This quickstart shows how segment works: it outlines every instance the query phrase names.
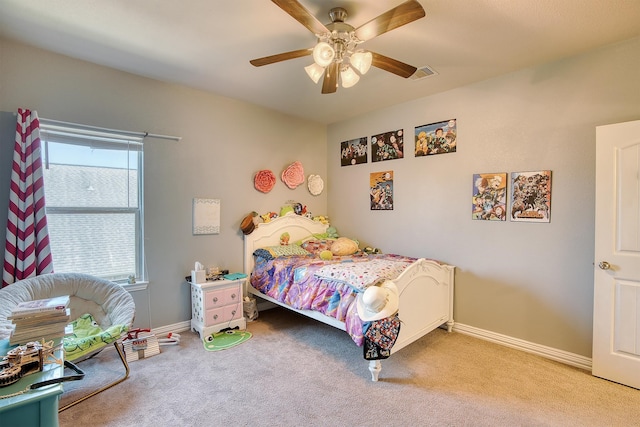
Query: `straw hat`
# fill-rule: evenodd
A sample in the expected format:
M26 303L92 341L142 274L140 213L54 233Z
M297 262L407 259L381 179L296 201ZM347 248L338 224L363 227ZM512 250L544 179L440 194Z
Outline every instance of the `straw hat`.
M396 285L388 280L376 285L370 286L363 292L357 295L357 308L359 317L364 321L370 321L379 320L393 315L398 311L399 303L398 291Z
M243 234L247 235L253 232L255 228L255 224L253 221L254 215L255 217L254 212L253 212L245 216L241 222L240 229L242 230Z

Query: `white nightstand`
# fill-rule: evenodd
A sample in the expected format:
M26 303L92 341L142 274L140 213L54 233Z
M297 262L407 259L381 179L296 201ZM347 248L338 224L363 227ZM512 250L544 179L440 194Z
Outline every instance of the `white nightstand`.
M199 334L201 339L211 334L227 328L233 328L246 329L246 322L243 312L243 294L245 278L237 280L218 280L197 284L191 283L191 292L192 310L191 329Z

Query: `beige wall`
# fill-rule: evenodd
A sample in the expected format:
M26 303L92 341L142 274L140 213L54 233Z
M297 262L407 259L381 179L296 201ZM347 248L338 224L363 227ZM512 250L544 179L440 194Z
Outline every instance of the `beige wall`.
M593 292L595 141L595 126L640 118L640 38L590 53L518 72L368 114L356 119L328 126L329 214L341 233L361 238L385 251L439 259L457 266L454 317L457 322L507 336L589 357L591 352ZM479 221L471 219L472 177L474 173L529 171L552 169L552 203L551 222L547 224ZM340 167L339 142L403 128L406 134L404 159L344 167ZM458 119L458 153L415 158L412 151L414 127L452 118ZM368 174L386 170L394 170L395 206L393 211L369 211ZM407 84L429 85L432 80L427 79Z
M274 210L291 198L308 205L314 213L328 212L339 231L390 252L441 259L457 266L455 318L463 324L585 356L591 355L595 154L595 126L640 118L640 38L621 44L375 112L326 127L227 98L135 76L0 40L0 111L13 112L20 106L37 110L41 117L120 129L183 136L182 142L150 140L145 149L145 184L147 260L150 278L149 293L136 298L140 315L146 318L147 295L153 328L189 320L189 290L183 280L195 260L235 270L242 268L242 238L237 225L247 212ZM554 172L551 222L547 224L471 221L470 209L473 173L525 171L549 168ZM406 129L408 156L399 160L340 168L339 142L400 128ZM304 189L288 190L280 183L266 196L252 189L252 175L265 167L277 173L293 160L301 160L307 172L327 176L324 195L314 198ZM451 118L458 119L459 145L457 153L414 159L411 136L415 126ZM191 198L206 197L222 199L222 232L216 236L191 236ZM396 176L395 210L385 212L369 211L368 173L392 169ZM13 142L1 140L0 155L3 159ZM0 191L9 184L0 172ZM7 208L0 203L0 222ZM407 84L431 84L428 79Z
M182 136L181 142L151 139L145 143L145 242L149 281L148 294L136 295L137 323L157 327L169 325L191 319L189 288L184 279L196 261L236 271L242 271L242 235L239 230L240 219L252 211L265 212L278 209L288 200L300 201L316 214L326 214L326 193L313 197L303 185L291 191L280 180L270 193L264 195L253 188L253 176L259 169L271 169L277 176L291 162L299 160L305 168L305 173L326 176L326 126L298 119L245 103L203 92L139 77L0 39L0 111L13 112L22 107L38 111L40 117L110 128ZM192 236L192 201L194 197L221 199L221 231L219 235ZM13 142L5 138L0 143L0 157L10 156ZM8 173L0 175L0 193L8 192ZM0 219L6 224L6 205L0 205Z

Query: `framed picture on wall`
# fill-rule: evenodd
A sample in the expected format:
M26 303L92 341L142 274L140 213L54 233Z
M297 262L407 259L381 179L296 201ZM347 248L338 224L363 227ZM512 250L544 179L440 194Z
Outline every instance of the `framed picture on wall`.
M540 171L526 172L511 172L511 221L520 222L542 222L546 223L550 222L551 200L551 170L544 170Z
M370 173L370 210L393 210L393 171L386 171L382 172Z
M403 138L403 129L371 136L371 144L372 162L376 162L397 159L404 157Z
M193 198L193 235L220 234L220 199L215 199Z
M472 217L473 220L506 221L507 173L482 173L473 175Z
M457 123L456 119L449 119L449 120L423 125L415 127L415 156L417 157L438 154L456 152L457 146Z
M355 139L341 142L341 166L346 166L360 164L368 162L368 155L367 136Z

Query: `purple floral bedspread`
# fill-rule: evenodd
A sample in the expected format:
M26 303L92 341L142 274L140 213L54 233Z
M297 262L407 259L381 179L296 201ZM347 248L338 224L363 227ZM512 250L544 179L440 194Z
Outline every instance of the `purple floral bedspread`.
M358 346L362 346L364 340L363 335L363 324L357 313L356 302L357 289L345 281L322 278L315 276L322 267L332 264L365 263L376 260L396 261L402 266L395 271L401 271L417 259L413 258L390 254L363 255L335 257L331 260L322 260L318 257L304 256L290 256L267 260L256 256L255 268L250 278L250 283L254 288L267 295L296 309L317 311L345 323L347 332ZM386 277L392 279L396 277Z

